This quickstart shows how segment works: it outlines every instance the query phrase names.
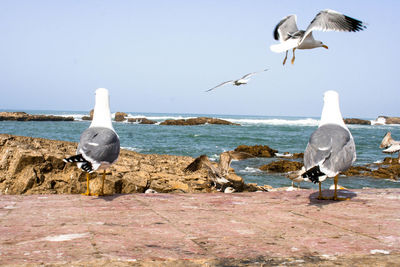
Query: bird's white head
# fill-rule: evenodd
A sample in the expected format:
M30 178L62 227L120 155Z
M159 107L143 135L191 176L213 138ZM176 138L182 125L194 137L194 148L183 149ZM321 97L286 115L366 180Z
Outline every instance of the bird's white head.
M328 49L328 46L326 45L321 41L319 41L320 48L321 47L322 47L326 49Z
M110 108L109 101L109 94L107 89L103 88L99 88L96 90L95 97L95 103L93 119L91 124L90 127L105 127L114 130L112 125Z
M339 103L339 94L335 91L330 90L332 91L326 91L324 94L324 105L322 111L320 123L319 122L319 127L326 124L337 124L347 128L344 123L343 118L341 114Z

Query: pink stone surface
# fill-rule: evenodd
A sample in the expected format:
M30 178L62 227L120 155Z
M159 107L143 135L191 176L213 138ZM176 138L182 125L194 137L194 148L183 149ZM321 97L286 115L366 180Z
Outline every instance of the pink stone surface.
M352 197L347 201L317 201L315 191L307 190L288 192L265 192L230 194L145 194L117 195L102 197L89 197L78 195L0 195L0 265L33 264L58 264L106 261L131 262L161 261L176 260L231 259L329 257L369 256L375 253L385 255L400 255L400 189L366 189L364 190L342 191L340 195ZM324 191L325 196L332 192Z

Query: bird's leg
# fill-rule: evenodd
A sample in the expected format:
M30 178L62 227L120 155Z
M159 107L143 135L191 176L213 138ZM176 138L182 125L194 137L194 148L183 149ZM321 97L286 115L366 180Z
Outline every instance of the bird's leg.
M292 187L294 187L294 182L292 180Z
M350 198L341 198L337 196L337 190L338 180L338 176L337 174L334 178L334 183L335 187L334 192L333 200L337 201L340 200L350 200Z
M86 192L81 195L84 195L89 196L90 194L89 181L90 177L90 173L88 173L86 174L87 182L87 188Z
M295 52L296 48L293 48L293 56L291 62L291 64L294 64L295 58Z
M284 66L285 64L287 59L288 51L287 49L286 53L283 63Z
M326 198L323 198L321 188L321 182L319 182L319 195L317 199L322 200Z
M95 195L98 196L104 196L104 184L106 172L105 168L103 171L102 179L102 183L101 190L98 194Z
M297 188L300 189L300 183L299 181Z

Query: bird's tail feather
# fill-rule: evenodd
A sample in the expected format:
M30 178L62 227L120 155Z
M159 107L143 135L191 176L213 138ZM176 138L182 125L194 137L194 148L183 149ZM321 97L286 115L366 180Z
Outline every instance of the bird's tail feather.
M88 161L84 159L82 155L83 154L80 154L66 158L63 159L64 162L71 163L76 162L80 162L84 163Z
M302 174L302 177L309 180L314 183L320 182L320 180L324 180L319 178L322 177L320 178L324 177L324 178L326 177L325 173L321 172L319 165L316 166L311 168Z

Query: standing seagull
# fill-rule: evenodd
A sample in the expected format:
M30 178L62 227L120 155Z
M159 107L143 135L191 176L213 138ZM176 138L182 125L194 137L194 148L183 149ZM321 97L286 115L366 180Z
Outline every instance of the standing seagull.
M205 91L206 92L208 92L224 85L228 84L232 84L236 86L241 86L239 85L247 84L249 81L251 76L255 75L255 74L263 72L269 70L267 69L266 69L262 71L249 73L240 78L241 79L227 81L220 84L212 88Z
M366 27L363 22L345 15L333 10L327 9L326 10L320 11L311 22L305 31L303 30L298 30L296 22L297 20L297 15L289 15L282 19L276 26L273 33L274 39L281 42L278 44L269 46L272 51L277 53L286 52L286 54L283 63L285 65L287 58L288 50L293 49L293 57L290 63L294 64L295 58L295 49L311 49L319 47L329 48L319 40L315 40L312 34L312 30L329 31L338 31L355 32L364 30Z
M324 104L318 129L312 133L304 154L304 164L306 172L302 176L306 180L310 180L315 183L319 182L319 194L318 199L322 199L345 200L345 199L337 197L337 185L339 173L348 169L356 159L356 152L354 140L350 132L344 122L340 111L339 102L339 96L337 92L333 91L327 91L324 95ZM322 197L321 184L327 177L334 177L335 190L333 198L326 198Z
M103 169L102 186L99 195L104 195L104 191L105 169L112 165L118 158L120 150L120 143L119 138L112 126L108 90L104 88L98 88L96 92L94 113L92 122L89 128L84 131L81 135L77 150L77 155L64 159L65 162L77 162L77 166L86 172L87 184L87 189L85 195L91 195L89 185L90 174L95 171Z

